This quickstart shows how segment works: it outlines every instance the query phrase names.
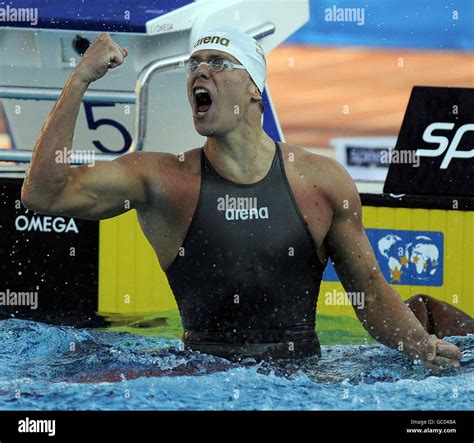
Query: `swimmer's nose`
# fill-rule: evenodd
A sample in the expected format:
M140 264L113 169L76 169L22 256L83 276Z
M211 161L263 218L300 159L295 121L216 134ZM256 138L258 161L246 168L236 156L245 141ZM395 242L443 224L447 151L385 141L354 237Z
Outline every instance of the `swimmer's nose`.
M207 63L201 63L196 70L195 73L194 72L196 78L204 78L209 79L210 77L210 69Z

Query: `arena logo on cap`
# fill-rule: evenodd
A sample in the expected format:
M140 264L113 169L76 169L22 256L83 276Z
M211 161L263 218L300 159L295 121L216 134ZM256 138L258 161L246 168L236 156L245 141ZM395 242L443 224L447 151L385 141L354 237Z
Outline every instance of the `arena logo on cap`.
M219 44L223 46L228 47L230 43L230 39L224 37L216 36L207 36L201 38L194 44L194 48L202 44Z

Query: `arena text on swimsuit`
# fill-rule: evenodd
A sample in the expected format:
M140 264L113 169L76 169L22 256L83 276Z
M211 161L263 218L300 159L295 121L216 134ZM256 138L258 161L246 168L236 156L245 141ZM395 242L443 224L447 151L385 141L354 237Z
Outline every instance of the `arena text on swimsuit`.
M258 207L257 197L234 197L227 194L226 195L217 199L217 210L224 212L226 220L241 220L264 219L269 219L269 212L268 207Z

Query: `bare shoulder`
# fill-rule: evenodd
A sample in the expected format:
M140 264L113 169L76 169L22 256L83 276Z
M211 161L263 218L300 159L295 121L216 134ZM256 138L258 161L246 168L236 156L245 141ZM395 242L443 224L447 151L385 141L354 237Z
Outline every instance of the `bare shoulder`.
M347 171L339 162L330 157L323 155L315 154L300 146L294 145L287 143L280 144L287 172L301 175L312 181L316 181L321 185L332 187L339 185L344 187L355 184Z
M180 175L185 174L196 175L200 173L200 149L196 148L179 154L174 154L162 152L145 152L141 151L128 153L115 160L125 167L133 169L144 177L149 178L157 178L175 174Z
M344 166L334 159L327 156L316 154L309 151L302 147L290 144L280 143L285 164L287 175L298 176L309 186L319 188L327 196L329 200L336 203L341 200L358 198L358 192L352 179Z

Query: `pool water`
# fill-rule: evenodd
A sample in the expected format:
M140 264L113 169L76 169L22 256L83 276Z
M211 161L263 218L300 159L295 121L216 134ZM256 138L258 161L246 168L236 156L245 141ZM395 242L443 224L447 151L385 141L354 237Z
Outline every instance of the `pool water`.
M113 327L105 329L79 329L63 326L59 327L31 321L12 319L0 321L0 409L75 410L358 410L472 410L474 406L474 336L447 338L449 342L458 345L463 352L462 367L439 374L434 374L395 351L369 340L353 319L318 318L323 355L321 359L313 358L291 362L256 363L250 359L239 366L223 359L181 349L179 317L173 313L167 317L141 319L115 318Z

